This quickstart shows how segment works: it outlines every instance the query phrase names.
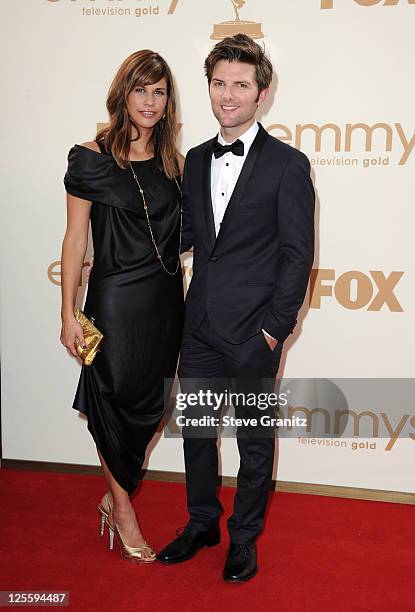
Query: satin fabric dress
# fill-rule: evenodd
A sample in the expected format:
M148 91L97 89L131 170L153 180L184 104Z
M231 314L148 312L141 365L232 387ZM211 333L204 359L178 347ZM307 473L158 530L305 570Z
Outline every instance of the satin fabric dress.
M104 342L92 365L82 367L73 407L87 416L89 430L110 471L119 484L130 494L137 487L147 445L156 431L164 412L164 380L174 378L182 333L184 305L181 266L173 277L167 274L158 260L151 240L140 193L130 168L122 170L99 142L101 153L76 144L70 151L64 183L67 193L92 202L90 217L94 250L94 263L89 281L84 312L104 335ZM174 271L177 264L179 245L181 194L176 182L167 178L154 159L138 162L131 162L144 191L153 232L167 270Z

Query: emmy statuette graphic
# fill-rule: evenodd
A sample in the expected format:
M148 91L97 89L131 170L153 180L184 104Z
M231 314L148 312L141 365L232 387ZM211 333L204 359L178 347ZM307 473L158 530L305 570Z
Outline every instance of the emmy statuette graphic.
M262 32L262 24L257 22L241 20L239 16L239 11L245 3L245 0L231 0L235 13L236 19L232 21L221 22L213 25L213 32L210 38L214 40L218 40L241 33L249 35L253 39L263 38L265 36Z

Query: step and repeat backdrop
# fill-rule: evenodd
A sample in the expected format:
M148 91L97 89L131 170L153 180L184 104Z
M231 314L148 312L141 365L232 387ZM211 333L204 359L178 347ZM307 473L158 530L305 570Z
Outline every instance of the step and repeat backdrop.
M317 232L316 251L310 286L295 333L287 340L279 374L295 382L291 407L308 414L313 424L307 433L280 438L276 475L279 480L415 493L413 462L415 447L415 421L411 380L414 376L414 281L413 230L415 219L413 201L415 158L414 106L415 0L81 0L9 0L1 2L3 111L1 115L3 193L1 263L2 444L4 458L87 464L99 463L84 418L71 408L81 365L60 346L60 250L66 222L64 176L68 151L73 144L93 139L98 125L107 122L105 99L111 81L122 60L137 49L154 48L166 58L175 74L179 95L179 148L183 152L216 134L218 127L211 113L203 62L213 44L227 34L245 31L266 47L276 69L272 92L258 119L271 135L302 150L309 157L317 196L316 219ZM148 468L184 472L181 441L171 424L156 436L148 462ZM239 461L234 438L221 442L222 475L236 476ZM191 255L183 256L183 280L187 287L192 273ZM84 273L78 300L83 298L86 286Z

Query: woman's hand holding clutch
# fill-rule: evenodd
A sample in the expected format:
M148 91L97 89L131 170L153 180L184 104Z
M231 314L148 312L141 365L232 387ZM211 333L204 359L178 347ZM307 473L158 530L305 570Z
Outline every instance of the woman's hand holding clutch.
M79 343L84 349L87 348L84 338L81 325L76 319L73 314L72 317L64 318L62 320L62 324L60 338L61 343L76 357L78 356L76 348L76 341L80 342Z

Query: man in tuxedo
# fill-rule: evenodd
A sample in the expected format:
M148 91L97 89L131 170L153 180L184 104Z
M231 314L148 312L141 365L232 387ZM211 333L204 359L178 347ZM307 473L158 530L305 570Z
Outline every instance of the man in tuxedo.
M236 389L273 390L284 340L292 332L305 295L314 254L314 195L308 158L296 149L271 137L255 119L256 111L268 95L273 69L262 48L246 35L240 34L217 43L206 60L205 67L213 113L221 126L216 137L190 150L187 156L183 181L184 211L183 251L193 248L193 275L186 300L185 323L179 369L182 390L195 390L195 380L201 389L218 388L219 381L231 379ZM257 572L255 540L262 528L272 476L276 432L261 432L238 428L237 439L240 460L233 514L228 521L230 545L223 573L224 580L236 582L250 580ZM188 427L183 430L189 522L180 535L158 554L158 559L165 563L177 563L192 558L202 547L216 545L220 539L218 521L222 508L217 497L218 457L215 432L197 433ZM198 415L208 414L208 409L198 406Z

